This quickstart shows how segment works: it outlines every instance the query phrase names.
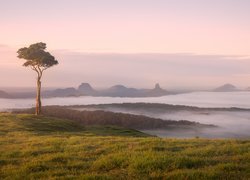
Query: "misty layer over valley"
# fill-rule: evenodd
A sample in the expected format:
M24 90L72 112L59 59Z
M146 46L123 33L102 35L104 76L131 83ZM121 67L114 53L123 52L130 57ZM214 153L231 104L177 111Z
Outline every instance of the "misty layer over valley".
M126 113L138 115L144 115L149 117L158 118L165 120L174 120L178 121L183 120L198 122L202 124L213 124L219 126L215 128L189 129L182 128L178 129L166 130L161 129L157 130L148 130L144 132L163 137L192 137L196 136L200 137L217 138L250 138L250 109L230 108L200 108L187 106L160 104L138 103L130 104L132 103L126 103L124 104L108 104L98 105L76 106L72 108L79 110L100 110L123 113Z
M144 180L151 179L204 180L208 179L237 180L250 180L250 20L250 0L222 0L218 1L204 0L157 0L76 0L72 1L62 0L44 0L40 1L24 0L0 0L0 23L1 27L0 40L0 179L113 179Z
M124 103L135 103L139 102L148 103L156 103L167 104L180 105L200 107L216 107L227 108L234 107L241 108L250 109L250 92L244 91L239 91L235 92L197 92L178 94L174 95L170 95L159 97L132 97L134 98L128 97L95 97L91 96L71 97L65 97L43 98L43 106L54 105L82 105L101 104ZM35 106L35 101L33 98L13 99L4 98L0 98L0 110L16 109L23 108L30 108Z
M182 94L170 95L159 97L124 98L118 97L93 97L89 96L75 97L44 98L43 103L44 106L52 105L73 106L73 109L80 110L100 110L123 113L138 115L143 115L148 117L157 118L165 120L174 120L178 121L183 120L198 122L202 124L212 124L219 127L213 128L178 128L170 129L166 130L162 129L148 129L144 132L163 137L193 137L197 136L201 137L222 138L250 138L250 92L236 91L238 92L197 92ZM0 99L0 110L3 111L14 109L30 108L35 106L34 99Z

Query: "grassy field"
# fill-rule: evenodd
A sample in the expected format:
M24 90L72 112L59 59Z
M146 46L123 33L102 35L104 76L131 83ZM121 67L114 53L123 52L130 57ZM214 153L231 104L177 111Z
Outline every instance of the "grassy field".
M165 139L149 136L138 131L123 128L104 126L106 127L84 127L72 121L46 117L23 114L13 115L15 114L2 113L0 116L0 179L86 179L238 179L250 179L250 140L222 140L200 139Z

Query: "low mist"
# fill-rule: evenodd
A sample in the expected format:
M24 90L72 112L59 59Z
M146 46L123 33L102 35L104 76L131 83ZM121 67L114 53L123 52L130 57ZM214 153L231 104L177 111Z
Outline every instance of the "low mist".
M100 97L89 97L91 96L73 97L47 98L43 98L43 106L54 105L64 105L69 106L74 105L98 105L99 109L107 111L127 113L139 115L143 115L155 118L160 118L166 120L184 120L193 121L205 124L212 124L218 126L217 128L213 128L203 129L205 128L161 130L147 132L152 134L164 137L193 137L197 136L201 137L218 138L250 138L250 104L249 100L250 96L250 92L194 92L184 94L170 95L161 97L139 98ZM30 108L35 106L35 99L0 99L0 111L6 111L10 109ZM184 108L180 109L173 106L168 107L166 104L180 105L184 105ZM133 106L126 107L122 106L122 103L138 103ZM155 103L162 104L163 108L159 108L159 106L154 104ZM144 105L148 103L153 105L150 108ZM194 109L190 108L190 106L199 107ZM232 107L235 107L239 109L229 109ZM92 109L96 110L96 106L93 108ZM139 101L142 105L138 104Z
M215 128L195 128L191 129L181 128L175 128L172 130L148 130L143 132L148 133L162 137L169 137L190 138L194 137L215 138L250 138L250 111L235 110L231 111L227 110L228 109L222 110L210 110L202 109L193 111L187 110L173 110L164 112L160 112L155 109L154 110L150 109L139 109L134 110L123 108L115 108L108 107L101 110L116 112L126 113L138 115L143 115L155 118L159 118L165 120L177 120L175 121L184 120L193 121L198 122L204 124L212 124L218 126ZM94 108L88 110L95 110Z

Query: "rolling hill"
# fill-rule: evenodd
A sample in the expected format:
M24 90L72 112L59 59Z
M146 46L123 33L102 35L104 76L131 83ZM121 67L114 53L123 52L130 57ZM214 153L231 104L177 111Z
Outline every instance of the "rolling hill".
M239 89L237 89L237 87L231 84L225 84L221 86L214 89L213 91L218 92L228 92L239 91Z
M0 113L0 179L249 179L250 175L249 170L250 164L249 160L250 156L249 152L250 140L223 140L201 139L165 139L149 136L134 130L115 127L87 127L75 122L64 119L53 118L45 116L37 116L26 114L16 114Z
M7 93L7 92L0 90L0 98L10 98L12 96Z

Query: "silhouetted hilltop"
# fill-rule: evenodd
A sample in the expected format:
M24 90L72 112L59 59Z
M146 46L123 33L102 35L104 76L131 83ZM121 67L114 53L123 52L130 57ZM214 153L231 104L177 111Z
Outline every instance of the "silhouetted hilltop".
M10 98L12 96L4 91L0 90L0 98Z
M75 89L76 88L71 87L69 88L59 89L48 91L46 91L42 92L42 96L45 97L66 97L75 96L79 96L82 94Z
M231 84L225 84L215 89L214 90L214 91L219 92L226 92L239 91L239 89L235 88L237 87Z
M141 95L138 89L132 88L128 88L122 85L116 85L114 86L113 86L108 89L101 91L99 91L99 95L101 96L118 97L136 97L141 96Z
M158 82L155 86L155 88L147 92L147 96L152 97L162 96L170 94L169 92L165 90L160 87L159 83Z
M99 93L94 89L93 89L91 85L88 83L83 83L78 87L77 91L78 89L78 93L79 92L86 95L96 95Z

